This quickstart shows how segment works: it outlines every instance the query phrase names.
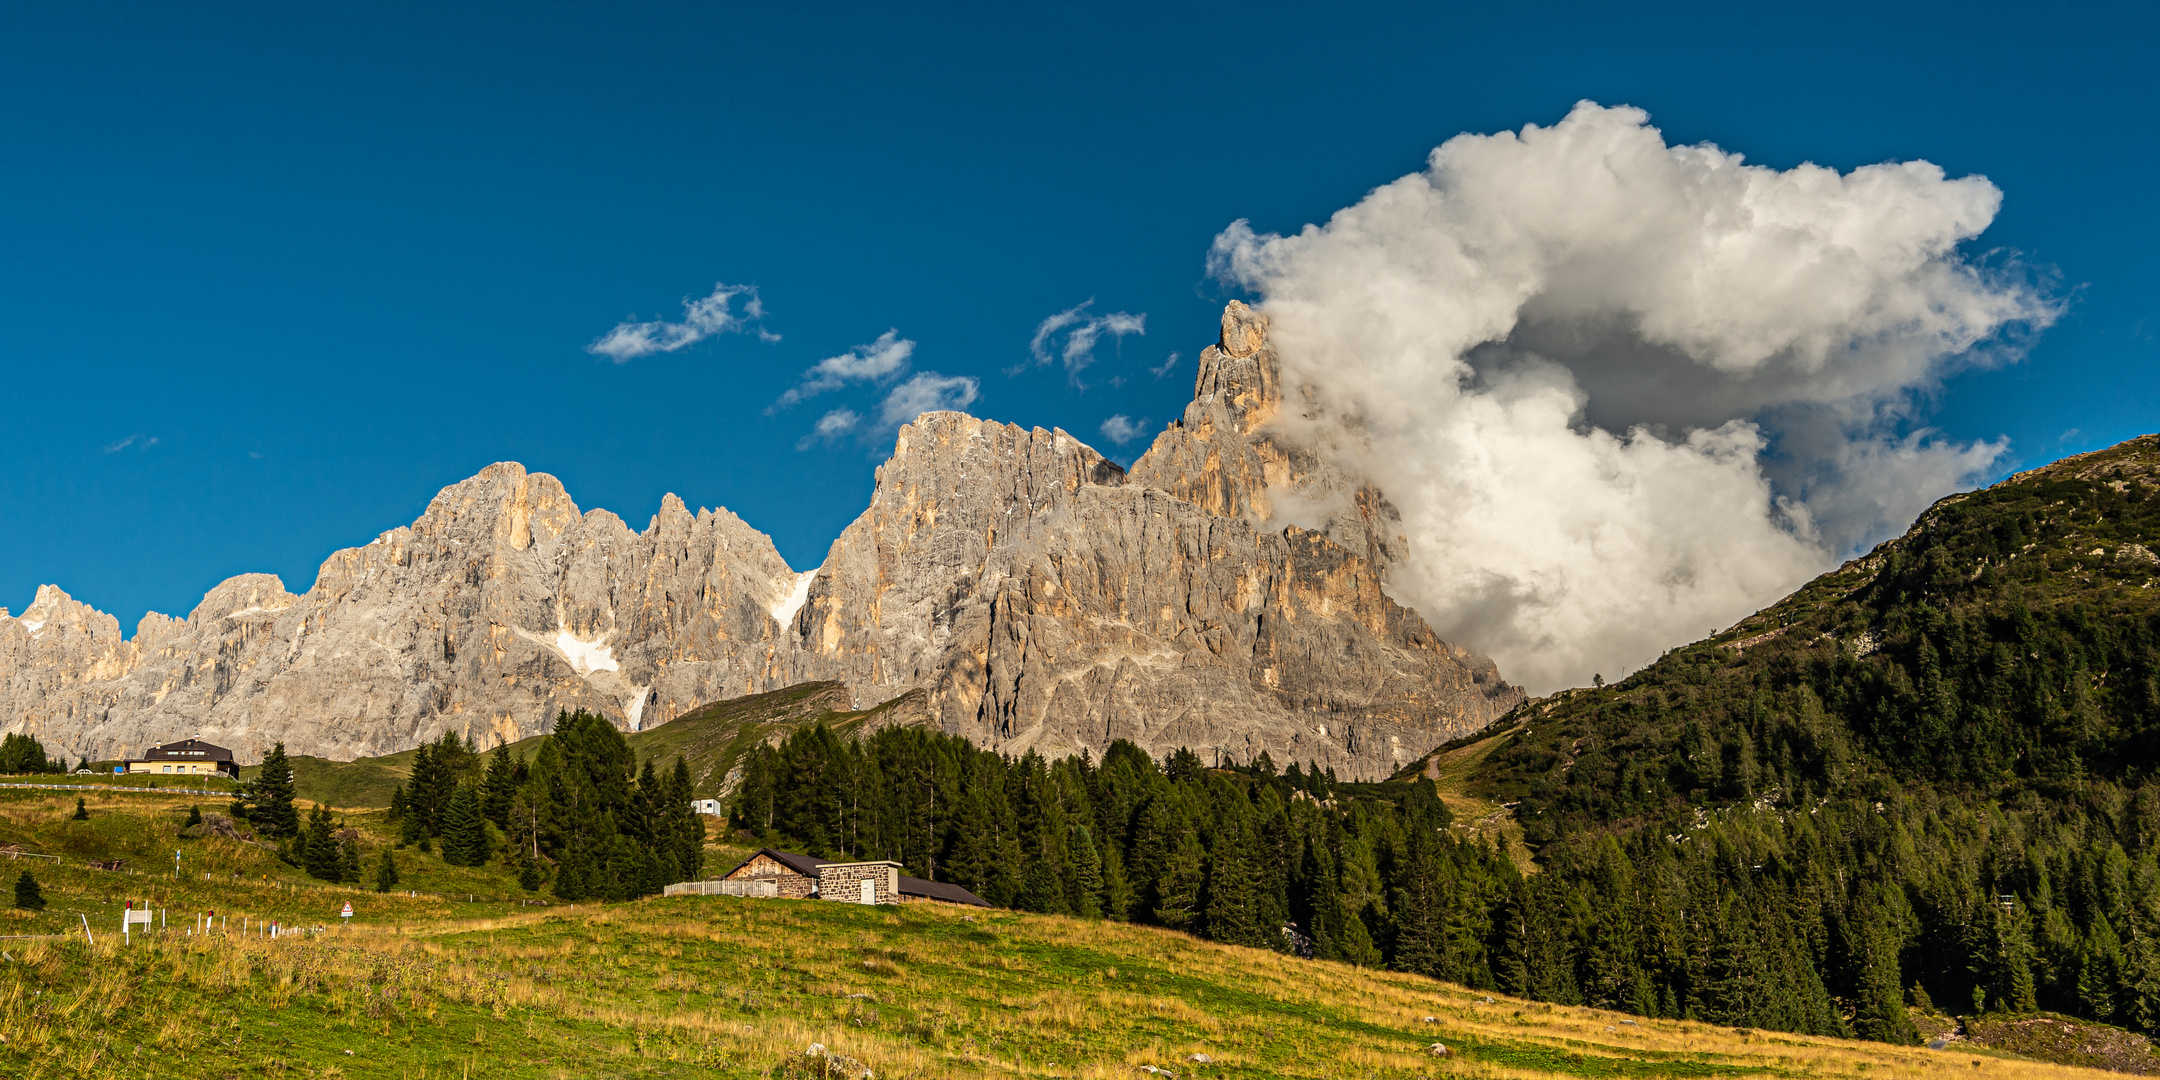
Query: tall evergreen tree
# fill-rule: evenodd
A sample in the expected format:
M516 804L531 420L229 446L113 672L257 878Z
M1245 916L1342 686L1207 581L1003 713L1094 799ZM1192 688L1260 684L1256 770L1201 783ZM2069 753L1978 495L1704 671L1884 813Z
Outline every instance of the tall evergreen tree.
M461 784L454 791L447 808L442 836L441 850L445 861L451 865L468 866L482 866L492 854L486 820L482 813L480 799L474 784Z
M378 893L387 893L399 883L400 877L396 867L393 850L386 846L380 852L375 875L375 888Z
M296 836L300 829L300 817L294 802L295 777L283 744L279 741L266 756L255 778L242 786L233 808L234 816L253 823L257 832L271 839L286 839Z
M293 851L294 861L312 877L333 882L343 880L343 867L339 845L335 836L336 826L328 809L318 802L310 811L305 826L296 836Z
M1101 917L1103 913L1103 895L1104 889L1102 859L1089 829L1083 825L1073 825L1068 840L1067 849L1072 871L1067 880L1068 889L1067 906L1071 913L1085 917Z
M1275 943L1279 935L1261 922L1257 866L1253 854L1254 842L1248 810L1241 800L1233 799L1218 829L1215 848L1209 860L1205 894L1205 930L1210 939L1230 944L1265 947Z
M499 827L506 828L511 804L517 784L517 762L513 760L508 743L498 743L490 754L481 788L482 815Z

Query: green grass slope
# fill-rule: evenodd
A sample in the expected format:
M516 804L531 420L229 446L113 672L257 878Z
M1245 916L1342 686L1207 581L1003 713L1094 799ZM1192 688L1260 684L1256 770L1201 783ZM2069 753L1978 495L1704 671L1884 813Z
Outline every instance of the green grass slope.
M470 903L304 885L232 840L173 840L185 802L166 795L102 795L91 822L66 822L72 799L0 792L0 833L68 858L36 865L50 908L7 914L0 958L0 1075L25 1078L490 1077L560 1080L588 1077L1026 1077L1333 1078L1924 1077L2042 1080L2092 1074L1965 1048L1955 1052L1763 1033L1692 1021L1658 1021L1477 993L1426 979L1197 940L1174 932L1099 921L930 905L872 908L838 903L701 897L542 908L516 896ZM155 855L178 843L188 864L179 876L84 870L79 858ZM160 926L123 945L112 931L126 900L162 913ZM253 931L271 920L292 931L275 941ZM217 930L197 934L196 913L216 911Z
M780 738L797 728L821 721L843 734L894 721L906 713L907 696L864 711L851 710L845 688L835 682L814 682L700 706L663 725L626 736L638 759L666 766L679 754L687 759L698 798L720 795L743 752L760 742ZM409 751L346 762L307 756L292 756L298 798L339 807L387 807L392 790L408 778L416 751ZM511 744L511 752L529 757L539 748L540 736ZM253 779L260 766L243 768L242 780Z

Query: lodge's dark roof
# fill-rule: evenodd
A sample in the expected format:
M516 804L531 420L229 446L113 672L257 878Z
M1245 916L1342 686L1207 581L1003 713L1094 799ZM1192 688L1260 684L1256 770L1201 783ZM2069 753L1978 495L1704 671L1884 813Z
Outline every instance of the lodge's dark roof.
M230 750L191 738L186 740L154 746L146 751L140 761L163 761L176 760L199 761L233 761L233 756Z
M796 853L762 847L722 877L729 877L761 856L768 856L806 877L816 877L818 867L829 863L831 861Z
M958 885L931 881L902 875L899 879L899 891L902 895L919 896L940 901L986 907L991 906L970 891Z
M898 878L900 895L921 897L953 903L990 907L988 903L961 886L902 875ZM767 856L804 876L816 878L819 867L830 865L832 861L801 854L762 847L722 877L730 877L760 856Z

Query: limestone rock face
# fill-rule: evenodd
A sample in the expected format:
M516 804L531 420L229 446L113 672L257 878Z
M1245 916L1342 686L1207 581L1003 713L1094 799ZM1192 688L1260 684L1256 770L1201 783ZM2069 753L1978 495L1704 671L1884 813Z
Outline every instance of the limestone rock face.
M780 686L787 673L775 660L780 624L772 610L793 592L796 578L767 539L724 510L692 514L672 495L642 534L604 510L582 514L555 478L505 462L442 491L415 523L329 557L308 593L291 595L273 575L243 575L220 584L183 620L146 615L132 641L121 641L116 622L47 586L21 618L0 618L0 715L9 731L28 732L73 756L118 757L179 737L199 736L252 761L278 740L294 753L346 758L405 750L448 729L468 733L483 744L537 734L561 707L600 711L628 729L659 723L708 700Z
M582 513L556 479L506 462L441 491L415 523L329 557L305 594L263 574L222 582L184 620L152 613L124 640L115 621L47 585L20 618L0 613L0 730L31 733L70 757L115 758L176 738L200 736L251 762L276 741L295 753L345 758L404 750L453 729L485 745L539 733L560 708L589 708L630 729L660 724L704 703L815 680L840 680L859 709L908 695L903 712L996 749L1059 756L1129 738L1158 756L1173 750L1318 762L1345 778L1382 778L1441 740L1479 727L1523 699L1489 663L1443 641L1382 588L1401 525L1382 493L1330 465L1294 407L1286 409L1265 316L1232 302L1218 343L1203 352L1193 402L1128 473L1064 431L1029 430L949 412L927 413L901 429L866 511L836 540L819 570L795 574L765 537L725 510L692 513L671 494L642 533L602 509Z
M953 413L927 413L902 430L867 510L835 543L796 622L803 671L833 672L865 705L920 686L933 724L999 750L1060 756L1127 738L1158 755L1182 747L1249 760L1263 749L1279 762L1314 760L1349 778L1381 778L1435 743L1482 726L1523 699L1490 663L1440 641L1418 615L1392 602L1381 589L1395 516L1382 497L1262 429L1282 408L1265 318L1234 302L1224 316L1222 342L1203 352L1194 403L1127 473L1063 431L1024 430ZM1289 508L1305 523L1276 521Z

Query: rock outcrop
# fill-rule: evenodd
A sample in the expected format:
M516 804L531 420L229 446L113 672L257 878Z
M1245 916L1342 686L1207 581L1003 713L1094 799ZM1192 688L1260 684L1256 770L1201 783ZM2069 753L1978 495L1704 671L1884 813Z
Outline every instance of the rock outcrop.
M804 668L844 679L861 704L921 686L932 723L990 747L1060 756L1127 738L1158 753L1182 746L1248 760L1264 749L1279 762L1313 760L1356 778L1385 776L1435 743L1482 726L1523 699L1490 663L1441 641L1418 615L1392 602L1381 589L1396 517L1383 498L1267 432L1282 405L1264 317L1234 302L1224 316L1222 343L1203 351L1194 402L1127 473L1063 431L1026 430L953 413L928 413L902 429L866 512L836 541L797 618ZM1277 522L1285 504L1295 504L1307 524Z
M919 719L1001 750L1067 754L1128 738L1158 754L1177 748L1322 762L1346 778L1383 777L1436 742L1483 725L1522 699L1488 662L1446 643L1382 590L1399 524L1382 494L1342 474L1290 435L1265 318L1234 302L1224 315L1222 341L1203 352L1194 401L1128 473L1063 431L1028 430L954 413L927 413L902 429L867 510L838 538L818 571L794 573L765 537L725 510L691 513L671 494L642 534L603 509L581 513L555 478L505 462L442 491L414 524L329 557L306 594L290 594L273 575L245 575L220 584L183 620L152 613L124 640L115 621L47 585L20 618L0 613L0 730L31 733L68 756L117 757L169 739L198 735L251 760L279 740L293 752L343 758L402 750L449 729L485 744L537 734L561 708L591 708L632 729L663 723L705 702L819 679L840 679L861 709L918 689Z
M74 756L115 757L184 735L200 736L250 761L278 740L295 752L344 759L405 749L450 728L485 744L537 734L561 707L605 712L627 728L661 722L709 700L783 686L789 679L776 645L797 580L767 538L724 510L692 514L671 495L642 534L603 509L581 514L557 480L506 462L443 490L415 523L329 557L309 592L294 596L272 575L244 575L219 584L184 620L148 614L132 640L122 640L116 622L47 585L20 619L0 616L0 712L7 730L31 733Z

